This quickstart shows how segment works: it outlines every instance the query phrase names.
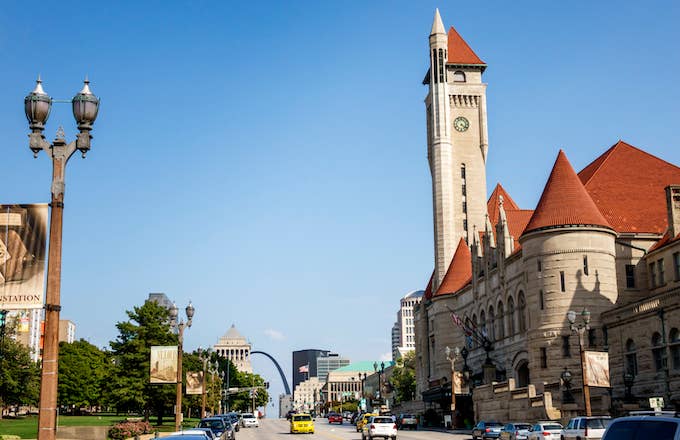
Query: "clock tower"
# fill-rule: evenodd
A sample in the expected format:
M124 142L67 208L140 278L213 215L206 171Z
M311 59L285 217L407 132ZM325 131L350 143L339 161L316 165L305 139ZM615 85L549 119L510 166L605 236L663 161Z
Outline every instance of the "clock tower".
M437 289L447 271L460 237L471 243L474 230L484 230L486 211L486 178L485 165L488 147L486 104L486 85L482 81L482 74L487 66L473 51L452 26L447 33L437 8L429 40L430 69L423 83L430 87L426 98L428 157L432 180L435 257L435 272L433 280L433 291Z

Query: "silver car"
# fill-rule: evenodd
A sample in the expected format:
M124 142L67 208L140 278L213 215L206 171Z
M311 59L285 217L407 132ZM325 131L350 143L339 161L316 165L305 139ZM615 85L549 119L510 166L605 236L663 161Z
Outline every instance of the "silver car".
M523 422L512 422L510 423L506 423L500 432L500 436L501 440L527 440L532 426L531 424Z
M529 432L528 440L560 440L561 433L563 426L557 422L547 421L538 421L532 428L530 434Z

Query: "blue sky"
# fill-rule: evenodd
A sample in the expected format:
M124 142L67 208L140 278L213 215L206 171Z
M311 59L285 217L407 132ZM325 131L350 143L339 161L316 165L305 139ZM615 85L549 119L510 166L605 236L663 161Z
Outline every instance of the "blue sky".
M354 360L376 359L390 352L390 328L395 319L399 298L412 289L424 288L433 266L430 180L426 157L423 78L428 66L428 36L435 7L439 7L446 27L453 25L487 65L489 138L488 189L500 181L522 208L533 209L560 147L578 171L621 138L672 163L680 164L679 132L680 6L677 2L440 2L416 1L165 2L44 2L39 4L7 3L0 14L0 128L3 138L0 203L49 202L51 164L43 154L35 161L29 149L22 101L40 72L46 92L56 99L72 98L86 73L102 102L88 159L73 158L68 166L63 241L62 317L77 323L77 336L103 347L116 337L115 323L126 318L124 311L142 303L150 292L164 292L182 307L191 299L196 307L194 326L186 332L186 348L213 345L232 323L259 349L277 356L290 378L291 350L309 348L330 349ZM60 123L71 140L76 130L68 104L55 104L45 134L52 139ZM282 390L275 371L264 358L254 360L256 370L271 379L275 395Z

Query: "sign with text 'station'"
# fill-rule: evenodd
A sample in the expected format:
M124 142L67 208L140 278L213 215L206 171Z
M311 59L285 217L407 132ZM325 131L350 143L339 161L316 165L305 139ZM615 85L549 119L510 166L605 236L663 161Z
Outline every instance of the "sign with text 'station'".
M177 376L178 346L151 346L150 361L150 383L160 384L171 383L177 383Z
M43 295L45 283L45 272L48 204L17 204L13 205L0 205L0 310L20 310L43 308Z

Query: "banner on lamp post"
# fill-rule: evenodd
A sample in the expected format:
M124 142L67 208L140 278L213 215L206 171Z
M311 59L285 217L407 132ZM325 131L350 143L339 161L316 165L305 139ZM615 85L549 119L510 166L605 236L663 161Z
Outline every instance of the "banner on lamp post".
M590 351L584 351L584 362L585 384L594 387L610 387L609 365L608 354L607 352Z
M204 377L202 371L198 372L189 372L189 370L186 374L186 395L199 395L203 394L204 382Z
M45 286L46 252L48 205L44 204L15 204L13 205L0 205L0 309L5 310L37 309L43 307L43 293Z
M158 384L177 383L178 346L151 346L150 363L150 383Z

